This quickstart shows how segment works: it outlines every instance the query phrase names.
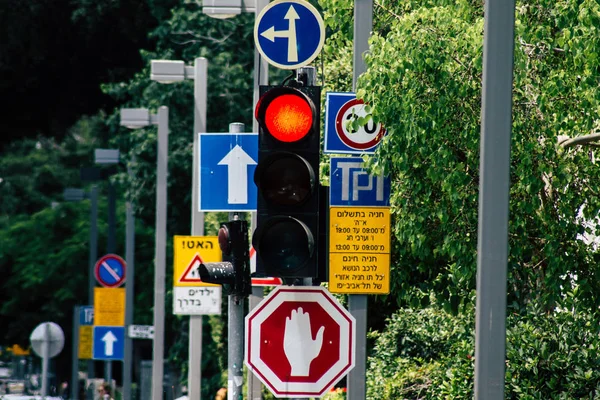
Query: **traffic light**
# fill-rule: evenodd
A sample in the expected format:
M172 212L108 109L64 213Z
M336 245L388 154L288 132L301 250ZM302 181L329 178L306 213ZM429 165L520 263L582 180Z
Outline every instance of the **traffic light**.
M295 86L260 86L260 98L254 113L259 125L259 148L258 163L254 177L258 190L257 213L257 227L252 239L257 255L257 275L281 277L317 277L318 269L319 213L320 110L320 86L305 86L298 82Z
M200 278L203 282L230 285L229 293L247 297L251 292L250 264L249 263L249 242L247 221L236 220L221 224L218 234L218 240L220 248L223 254L223 262L203 263L198 267Z

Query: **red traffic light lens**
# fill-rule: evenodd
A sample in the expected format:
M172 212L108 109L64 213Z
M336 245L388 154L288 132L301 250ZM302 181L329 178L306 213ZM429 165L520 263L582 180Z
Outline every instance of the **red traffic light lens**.
M313 123L313 119L312 110L308 102L303 98L294 94L287 94L274 98L267 106L265 113L265 124L270 134L275 138L283 142L295 142L302 139L309 133Z
M298 89L290 87L274 87L262 95L256 107L256 118L270 136L279 141L285 143L293 143L301 140L307 136L313 128L315 120L313 119L318 118L315 106L309 97Z
M277 205L290 206L300 205L306 201L312 194L316 185L316 175L309 163L303 158L293 153L284 152L278 153L264 160L255 171L255 182L259 188L263 197L268 203Z
M258 241L254 244L257 251L264 263L272 268L280 271L284 274L301 269L309 261L313 254L315 245L314 239L309 228L303 222L291 217L275 217L270 219L256 232Z
M231 250L231 241L229 231L226 225L222 225L219 230L218 233L218 240L219 246L222 252L226 254L229 254Z

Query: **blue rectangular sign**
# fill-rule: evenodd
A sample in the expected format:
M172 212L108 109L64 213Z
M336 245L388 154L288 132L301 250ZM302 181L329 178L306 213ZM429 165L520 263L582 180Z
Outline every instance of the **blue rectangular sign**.
M98 360L123 360L124 356L125 328L121 326L120 327L110 326L94 326L93 331L93 359Z
M80 326L82 326L93 325L94 319L94 310L93 306L80 306L79 309L79 317L80 323L79 321Z
M330 206L385 207L390 207L390 177L376 176L370 175L364 167L363 158L355 157L332 157L330 169Z
M220 211L234 212L239 211L256 211L257 203L257 189L253 179L258 157L258 133L199 133L199 147L198 151L199 157L199 211L207 212Z

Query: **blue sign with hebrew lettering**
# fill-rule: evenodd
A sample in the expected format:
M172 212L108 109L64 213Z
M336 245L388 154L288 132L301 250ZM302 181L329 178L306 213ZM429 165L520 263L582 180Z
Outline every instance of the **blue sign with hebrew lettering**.
M390 207L390 178L382 175L374 176L369 173L364 167L363 159L358 157L346 158L331 158L330 175L330 206L337 206L385 207Z

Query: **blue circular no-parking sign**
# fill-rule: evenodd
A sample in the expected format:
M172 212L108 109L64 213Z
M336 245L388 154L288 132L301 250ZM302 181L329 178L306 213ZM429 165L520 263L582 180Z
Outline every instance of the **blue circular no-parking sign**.
M273 66L284 69L295 69L307 65L317 57L323 46L325 38L324 22L320 14L311 4L304 0L276 0L265 7L256 19L254 31L255 45L262 56Z
M111 288L120 286L125 282L126 272L126 263L122 258L114 254L107 254L99 259L96 264L94 271L96 279L102 286Z

